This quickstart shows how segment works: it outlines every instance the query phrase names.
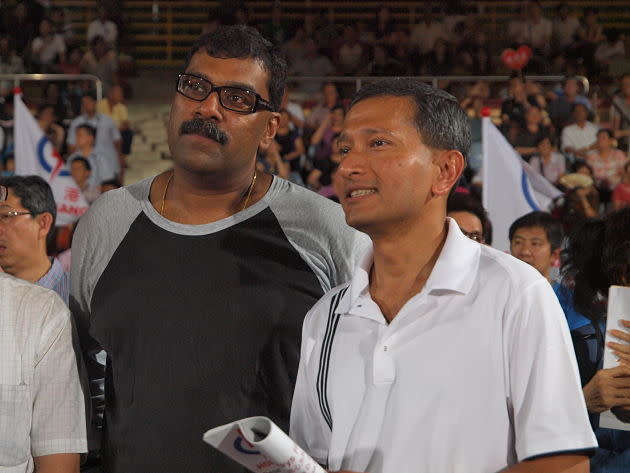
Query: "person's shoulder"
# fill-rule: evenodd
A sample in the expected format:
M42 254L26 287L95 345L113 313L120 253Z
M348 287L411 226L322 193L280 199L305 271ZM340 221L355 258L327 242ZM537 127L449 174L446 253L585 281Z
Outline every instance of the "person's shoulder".
M350 285L350 281L328 290L312 307L305 318L304 325L304 334L318 339L326 326L329 318L334 316L336 310L347 291Z
M113 127L115 127L115 124L113 120L109 115L100 112L96 112L99 114L99 123L101 122L105 125Z
M99 198L95 200L86 213L80 220L83 225L109 226L118 221L121 216L129 213L138 214L141 210L142 206L142 202L147 200L151 183L154 177L150 177L131 185L109 191L102 194Z
M34 313L41 317L48 314L42 313L42 310L52 307L55 310L47 310L53 314L51 315L66 316L65 305L56 292L52 290L12 276L6 273L0 272L0 293L3 303L3 312L6 310L8 315L14 309L13 315L24 316L28 313L32 314Z
M86 122L86 116L83 114L81 114L72 119L70 123L70 127L76 127Z
M289 181L275 176L273 185L274 191L271 197L270 205L274 208L280 206L284 208L288 207L294 209L306 218L320 220L324 223L328 219L335 219L343 217L343 212L339 204L312 191Z
M481 246L479 272L478 279L487 284L493 281L497 284L506 285L517 292L527 287L540 281L546 281L542 275L534 268L530 265L516 258L509 254L482 244Z

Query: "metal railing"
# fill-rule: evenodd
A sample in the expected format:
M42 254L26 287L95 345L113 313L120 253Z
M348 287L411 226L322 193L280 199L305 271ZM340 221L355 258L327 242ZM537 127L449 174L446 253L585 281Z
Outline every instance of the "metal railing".
M20 84L25 81L65 81L67 82L81 80L88 80L94 82L97 100L101 100L103 95L102 81L97 76L89 74L0 74L0 81L12 81L15 87L20 87Z

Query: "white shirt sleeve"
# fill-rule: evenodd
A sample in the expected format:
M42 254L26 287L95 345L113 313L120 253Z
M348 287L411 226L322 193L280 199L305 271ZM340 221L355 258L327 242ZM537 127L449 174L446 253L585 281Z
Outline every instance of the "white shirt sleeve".
M519 461L541 455L596 448L597 443L591 428L581 387L577 365L567 323L559 303L547 281L541 278L522 290L508 309L505 320L504 349L509 390L507 394L513 417L516 455Z
M72 328L69 311L60 298L54 297L42 317L45 321L37 350L32 389L33 407L31 430L31 452L33 457L61 453L82 453L87 451L85 407L85 400L79 380L77 361L72 343Z
M563 128L563 129L561 133L561 147L562 151L565 151L567 147L575 147L570 135L570 130L567 125L567 127Z
M75 118L71 123L68 132L66 140L67 144L70 145L74 146L76 143L76 130L80 123L78 123Z

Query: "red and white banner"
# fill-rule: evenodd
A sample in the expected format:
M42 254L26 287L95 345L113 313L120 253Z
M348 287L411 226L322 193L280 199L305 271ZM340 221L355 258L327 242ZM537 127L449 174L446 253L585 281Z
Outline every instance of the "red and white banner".
M45 134L22 100L21 90L16 89L14 102L15 114L14 124L15 158L16 175L38 175L48 182L51 187L57 206L56 226L64 226L75 221L88 210L88 204L59 154Z

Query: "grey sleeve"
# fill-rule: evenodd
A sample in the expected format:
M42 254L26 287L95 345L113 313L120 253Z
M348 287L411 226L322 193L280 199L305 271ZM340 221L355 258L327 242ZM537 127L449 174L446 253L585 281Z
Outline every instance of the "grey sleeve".
M80 220L73 238L70 302L70 307L75 323L83 363L87 372L91 408L89 437L91 450L98 441L104 405L104 353L99 345L90 335L92 294L99 279L116 249L123 239L131 224L141 210L141 206L128 188L124 188L108 192L95 201L87 212Z
M359 258L369 247L370 241L366 235L355 230L346 224L345 217L340 205L310 191L287 183L280 191L282 198L276 198L270 203L270 207L278 219L288 239L316 274L324 292L350 280Z

